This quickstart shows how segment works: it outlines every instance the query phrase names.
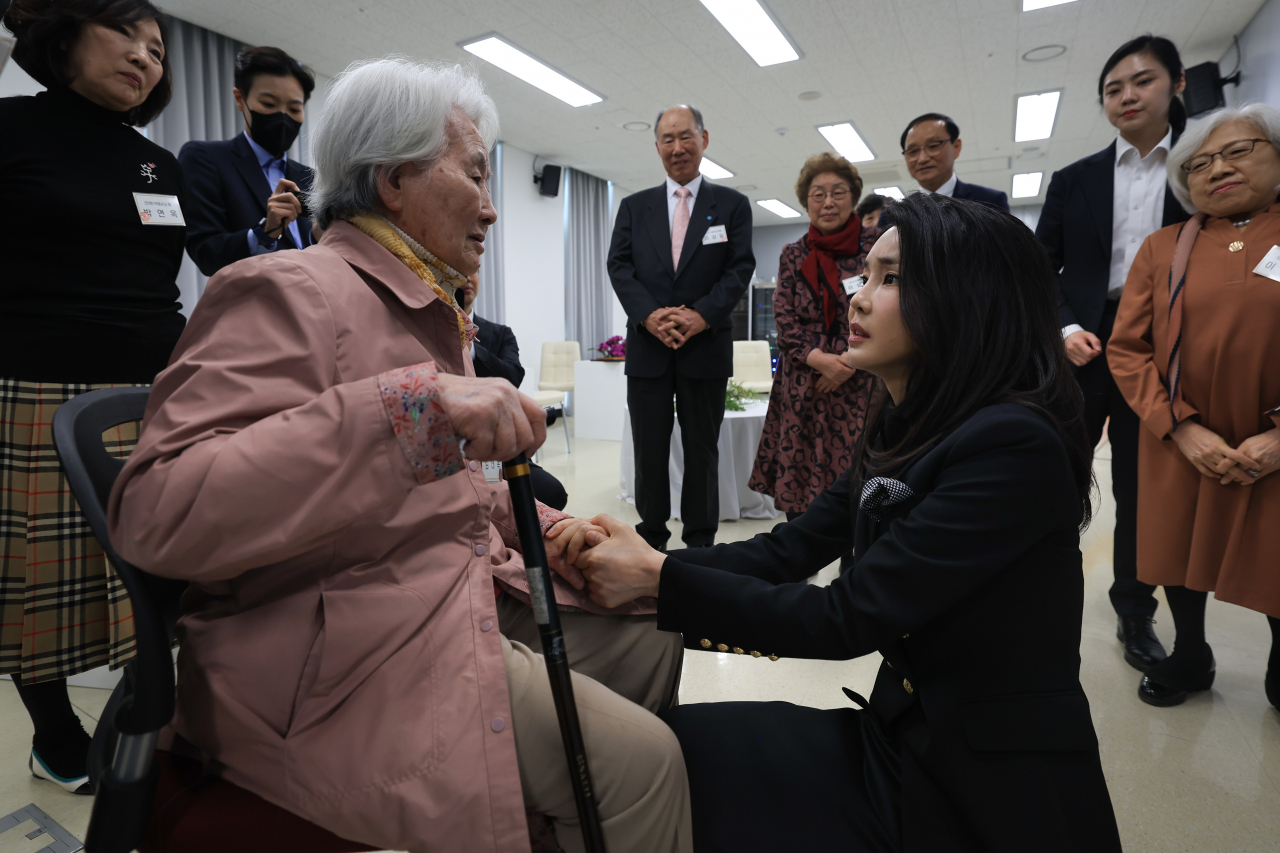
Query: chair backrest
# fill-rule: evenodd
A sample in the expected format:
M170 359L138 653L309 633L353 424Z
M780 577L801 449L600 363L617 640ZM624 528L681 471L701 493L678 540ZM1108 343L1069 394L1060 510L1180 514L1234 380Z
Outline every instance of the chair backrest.
M734 341L733 379L738 382L751 381L771 381L773 377L771 352L767 341L753 340L751 341Z
M98 390L77 396L58 408L52 422L54 442L70 487L111 565L125 586L131 600L136 651L99 722L90 759L97 790L85 844L88 853L127 853L141 844L147 825L156 780L151 758L157 732L174 716L175 682L170 648L179 610L179 599L188 584L147 574L121 559L108 537L106 508L111 489L125 463L108 454L101 434L122 423L142 420L151 389L130 387Z
M542 344L542 350L539 379L539 387L545 390L566 390L560 387L550 388L547 386L562 386L568 384L571 388L574 381L574 371L576 362L581 360L580 344L576 341L547 341Z

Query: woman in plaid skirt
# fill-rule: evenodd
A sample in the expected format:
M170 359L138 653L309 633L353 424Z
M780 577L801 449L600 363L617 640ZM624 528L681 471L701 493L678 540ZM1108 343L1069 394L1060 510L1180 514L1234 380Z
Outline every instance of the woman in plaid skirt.
M51 419L59 404L92 388L149 383L166 364L183 326L175 281L183 253L185 187L176 158L135 131L162 111L173 89L165 48L166 20L156 7L141 0L14 0L3 21L16 38L12 59L49 91L0 103L0 264L0 673L11 675L34 724L31 772L76 793L91 793L85 772L89 738L69 702L65 678L107 664L117 668L134 653L130 603L70 493L52 442ZM122 455L132 449L137 427L127 424L106 437Z

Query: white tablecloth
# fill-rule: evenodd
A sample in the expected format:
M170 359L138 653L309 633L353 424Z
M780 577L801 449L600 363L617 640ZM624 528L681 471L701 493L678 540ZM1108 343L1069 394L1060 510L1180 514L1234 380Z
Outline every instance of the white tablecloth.
M771 497L751 490L747 486L755 460L768 406L764 400L748 403L744 412L726 411L719 435L719 485L720 519L752 518L757 519L773 519L780 515ZM621 454L621 498L634 505L635 462L632 431L628 412L624 419ZM684 465L680 426L677 421L672 432L669 471L672 512L679 519L681 489L683 480Z
M615 441L622 440L623 422L627 417L625 408L627 384L624 362L588 361L577 361L575 365L575 376L572 406L574 418L574 437Z

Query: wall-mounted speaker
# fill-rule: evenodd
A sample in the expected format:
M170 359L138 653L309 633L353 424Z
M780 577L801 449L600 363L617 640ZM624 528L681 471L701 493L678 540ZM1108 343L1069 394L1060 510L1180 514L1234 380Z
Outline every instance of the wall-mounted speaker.
M1223 107L1226 103L1223 91L1225 84L1239 85L1240 75L1239 71L1226 78L1221 78L1218 62L1206 62L1185 69L1185 77L1186 85L1182 96L1189 117L1195 117Z
M545 165L542 170L542 174L534 174L534 182L539 185L539 194L545 197L557 197L559 192L561 179L562 167L554 165Z

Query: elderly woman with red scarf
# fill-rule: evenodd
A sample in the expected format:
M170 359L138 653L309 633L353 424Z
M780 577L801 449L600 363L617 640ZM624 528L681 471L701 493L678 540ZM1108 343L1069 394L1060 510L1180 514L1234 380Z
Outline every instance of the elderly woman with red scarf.
M854 448L864 426L873 395L883 394L883 385L871 374L857 372L845 364L842 354L847 350L849 293L860 283L866 256L880 232L874 228L865 228L853 213L862 191L862 178L847 160L827 152L807 158L796 185L797 196L811 217L808 233L782 250L774 306L781 357L775 373L767 417L749 488L772 496L790 520L806 511L810 503L852 464Z

